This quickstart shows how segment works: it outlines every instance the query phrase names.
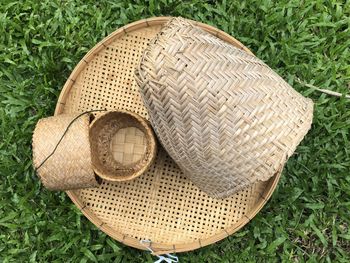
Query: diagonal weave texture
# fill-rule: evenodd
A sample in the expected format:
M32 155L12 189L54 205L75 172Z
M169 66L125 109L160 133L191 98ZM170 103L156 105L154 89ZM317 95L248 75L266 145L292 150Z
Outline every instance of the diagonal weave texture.
M50 117L39 120L35 128L33 135L33 163L42 182L45 187L51 190L64 190L86 188L99 186L92 167L89 137L89 115L83 115L74 121L58 146L54 154L39 168L42 162L52 153L68 126L78 114L63 114L59 116Z
M168 22L162 30L150 43L143 56L135 75L153 126L163 146L188 177L202 190L213 197L224 198L257 181L265 181L275 174L284 164L310 128L313 114L313 103L299 94L278 75L259 59L229 44L193 25L187 19L175 18Z

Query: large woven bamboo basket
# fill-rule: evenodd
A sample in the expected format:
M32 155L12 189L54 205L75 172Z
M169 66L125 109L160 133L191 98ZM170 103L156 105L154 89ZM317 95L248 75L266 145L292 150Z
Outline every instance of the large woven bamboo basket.
M260 59L206 32L185 18L173 18L163 28L146 49L135 75L142 93L143 100L150 116L151 122L160 141L169 154L189 178L202 190L213 197L224 198L250 185L258 180L265 181L282 168L297 146L311 127L313 112L313 104L311 100L303 97Z
M154 163L145 174L133 180L125 182L102 182L101 186L97 188L68 191L68 195L85 216L100 229L113 238L127 245L141 249L146 249L139 241L145 239L151 240L150 247L158 254L189 251L214 243L234 233L244 226L259 212L271 195L275 188L280 177L281 170L267 182L258 182L247 188L225 199L213 199L193 185L191 181L185 177L179 168L161 147L160 148ZM164 17L157 17L132 23L117 30L99 43L80 61L68 79L62 91L57 104L55 114L82 112L88 110L100 108L128 110L139 114L148 120L149 116L140 96L139 89L133 77L134 71L140 60L142 52L146 47L148 42L159 32L161 28L170 18ZM213 27L200 23L196 23L201 28L227 42L250 53L252 53L238 41L227 34ZM125 131L132 135L135 131Z

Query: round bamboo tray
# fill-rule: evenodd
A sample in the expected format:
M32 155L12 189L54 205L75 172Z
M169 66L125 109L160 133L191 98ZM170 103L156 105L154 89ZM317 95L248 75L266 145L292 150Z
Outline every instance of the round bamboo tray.
M154 163L145 174L133 180L125 182L109 182L105 181L97 188L67 191L68 195L86 217L100 229L113 238L127 245L141 249L146 249L139 241L147 238L151 241L150 245L155 254L190 251L216 242L236 232L250 221L262 208L273 192L280 178L280 171L269 180L265 182L259 182L225 199L213 199L200 190L190 182L163 149L160 147ZM132 23L117 30L99 43L80 61L69 77L60 95L56 108L55 114L82 112L93 109L128 110L136 113L148 119L148 115L142 100L136 83L133 77L134 71L140 60L142 52L148 43L169 19L168 17L157 17ZM250 53L252 53L238 41L224 32L205 24L197 23L200 27L226 41Z

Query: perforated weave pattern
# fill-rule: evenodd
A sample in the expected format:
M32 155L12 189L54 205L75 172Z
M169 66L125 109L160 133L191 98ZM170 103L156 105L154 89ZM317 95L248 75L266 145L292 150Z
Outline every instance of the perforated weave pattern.
M259 211L274 189L279 178L279 174L267 182L259 183L228 198L222 200L212 199L201 191L188 180L163 149L159 149L155 162L147 172L134 180L126 182L103 182L100 187L89 189L68 192L70 197L88 218L102 230L122 242L134 247L145 249L138 241L142 239L151 239L154 252L161 253L192 250L215 242L235 232L248 222ZM56 114L102 108L131 110L148 119L148 115L143 104L135 81L133 77L134 70L147 43L161 28L168 18L157 18L149 20L144 20L119 30L97 45L80 63L67 81L56 108ZM236 40L213 28L205 28L234 44L241 45Z

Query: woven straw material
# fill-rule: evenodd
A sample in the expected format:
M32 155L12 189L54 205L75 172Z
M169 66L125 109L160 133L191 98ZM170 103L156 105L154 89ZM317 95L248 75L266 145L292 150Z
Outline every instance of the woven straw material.
M108 235L126 245L141 249L146 249L144 245L139 244L141 239L148 239L152 241L151 247L157 254L188 251L196 249L216 242L236 232L251 220L265 204L274 190L280 178L280 172L266 182L259 182L225 199L213 199L198 189L189 179L185 177L179 168L160 146L155 161L144 175L128 182L113 182L103 181L100 187L67 192L71 199L87 218ZM160 30L162 25L169 20L165 17L137 21L119 29L100 42L81 60L67 80L57 103L55 114L82 112L94 109L122 109L132 111L148 119L148 114L140 95L139 89L133 77L133 73L140 60L143 51L149 42ZM205 24L198 23L200 27L226 41L249 52L240 42L225 33Z
M313 111L313 103L299 94L279 76L258 58L227 43L197 27L187 20L180 18L173 18L152 41L145 51L136 75L151 122L163 146L190 179L201 189L213 197L224 198L258 181L266 181L282 168L287 159L294 151L311 126Z
M89 115L84 115L75 120L70 127L60 143L59 142L68 126L78 114L63 114L59 116L50 117L39 120L34 130L32 143L33 151L33 163L42 182L45 187L51 190L67 190L100 186L99 185L92 167L90 146L88 133L89 125ZM47 159L47 158L54 150L57 145L57 148L53 155Z
M133 179L144 173L154 161L156 153L156 141L155 136L149 123L143 118L134 113L126 111L110 111L98 116L92 123L89 131L92 155L92 160L94 171L103 179L111 181L124 181ZM147 145L142 145L139 147L133 143L124 146L117 143L113 143L113 139L120 129L130 128L131 127L138 128L143 134ZM113 153L117 151L119 147L123 147L124 152L118 151L124 161L124 155L134 155L142 158L134 162L127 164L123 163L116 160ZM143 143L144 139L140 142Z
M111 146L111 150L113 157L116 161L121 163L125 165L130 165L128 164L134 163L142 159L146 151L147 146L147 142L144 133L140 130L134 127L130 127L128 128L123 128L117 131L117 132L112 138Z

